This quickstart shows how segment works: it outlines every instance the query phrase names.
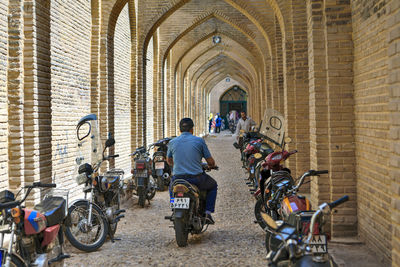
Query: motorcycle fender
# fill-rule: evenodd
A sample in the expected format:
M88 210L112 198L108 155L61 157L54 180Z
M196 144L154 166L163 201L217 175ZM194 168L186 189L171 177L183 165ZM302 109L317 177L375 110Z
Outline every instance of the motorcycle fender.
M147 185L146 180L148 178L143 177L140 177L136 178L136 181L137 187L146 187L146 183Z
M74 201L70 204L69 208L70 207L71 207L75 204L79 202L83 202L87 204L85 205L89 205L89 201L86 199L78 199ZM102 210L102 208L98 205L96 203L92 202L92 205L95 206L100 210ZM67 220L69 219L70 221L70 216L68 215L66 219ZM104 216L104 214L101 215Z
M165 170L161 169L156 169L155 173L156 171L156 176L162 176L163 175L163 171Z
M177 218L184 218L188 210L184 209L175 209L174 212L174 217Z

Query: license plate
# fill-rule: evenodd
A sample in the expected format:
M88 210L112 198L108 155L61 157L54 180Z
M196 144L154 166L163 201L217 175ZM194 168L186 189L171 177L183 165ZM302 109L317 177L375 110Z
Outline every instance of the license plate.
M164 169L165 163L166 162L155 162L155 169Z
M309 245L313 253L319 253L319 254L323 253L327 253L327 240L326 235L314 235L310 242L310 245Z
M172 198L170 202L171 206L171 208L175 209L189 209L190 199L191 198Z
M135 176L138 177L147 177L148 175L147 170L145 170L141 171L137 170Z

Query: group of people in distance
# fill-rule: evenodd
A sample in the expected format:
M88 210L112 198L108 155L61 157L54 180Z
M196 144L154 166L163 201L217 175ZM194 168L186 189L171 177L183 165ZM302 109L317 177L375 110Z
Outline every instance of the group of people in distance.
M237 111L233 110L227 114L225 118L222 118L218 112L214 117L212 112L211 114L210 112L209 121L209 133L220 133L222 127L223 130L228 129L229 122L233 122L236 126L235 135L238 135L241 129L245 130L246 132L250 130L252 126L253 127L257 124L249 117L247 117L246 112L242 111L241 113L240 111L240 117L239 119L239 114Z

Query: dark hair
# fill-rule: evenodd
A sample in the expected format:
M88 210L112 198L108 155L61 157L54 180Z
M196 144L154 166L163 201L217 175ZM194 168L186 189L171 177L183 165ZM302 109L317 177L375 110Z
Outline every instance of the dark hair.
M188 132L193 128L194 124L192 119L190 118L184 118L182 119L181 120L179 124L180 130L182 132Z

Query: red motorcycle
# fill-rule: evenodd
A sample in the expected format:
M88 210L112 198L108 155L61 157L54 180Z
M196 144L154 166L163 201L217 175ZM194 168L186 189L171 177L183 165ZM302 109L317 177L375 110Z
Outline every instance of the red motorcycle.
M29 209L22 206L32 189L37 188L47 188L56 187L56 184L44 184L37 182L29 186L26 186L27 192L21 201L16 201L13 193L7 190L0 192L0 208L1 212L0 221L0 243L1 247L0 252L0 260L1 266L48 266L52 264L58 263L62 264L63 260L70 256L63 253L64 237L64 225L69 224L68 207L68 197L47 195L43 201L36 205L33 209ZM10 234L8 249L2 248L5 234Z
M279 199L279 195L275 195L280 191L278 189L282 186L288 187L290 190L294 185L294 180L289 169L280 164L298 151L296 150L289 152L285 150L282 151L277 151L270 154L265 158L265 162L260 165L263 165L258 178L260 181L258 190L254 194L257 200L254 211L256 219L255 223L258 223L263 230L267 226L266 222L262 219L261 213L266 213L275 220L281 219L278 213L278 207L271 200L276 198Z

